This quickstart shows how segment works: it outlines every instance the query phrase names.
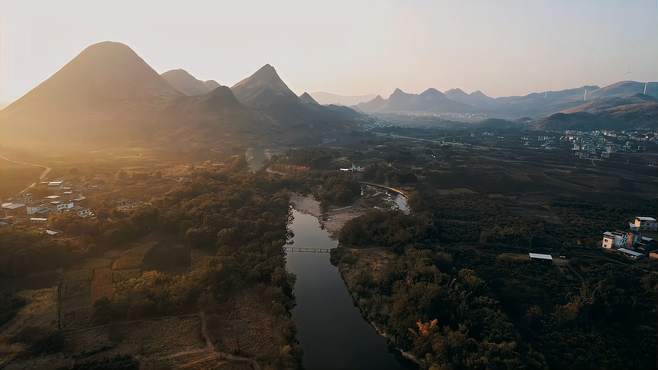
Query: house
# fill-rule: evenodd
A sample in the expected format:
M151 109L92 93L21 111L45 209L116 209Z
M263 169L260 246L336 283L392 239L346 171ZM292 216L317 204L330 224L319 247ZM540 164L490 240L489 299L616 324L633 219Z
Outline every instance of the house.
M27 215L31 216L34 215L42 214L46 214L50 212L50 209L44 206L45 205L40 205L38 206L27 206Z
M649 258L652 259L658 259L658 251L653 251L649 253Z
M29 219L31 220L29 221L36 223L44 223L48 221L48 219L47 218L33 217Z
M78 216L82 218L86 218L93 217L94 215L94 214L91 210L87 209L82 209L77 212Z
M57 231L48 229L46 231L45 229L45 234L49 235L50 236L55 236L59 234L61 232Z
M60 212L61 212L73 209L75 206L76 205L72 202L68 202L70 203L65 203L57 204L56 207L57 211Z
M17 203L9 202L7 203L2 203L0 207L1 207L4 212L5 216L17 216L23 214L25 214L25 207L26 205L22 203Z
M552 256L547 254L533 253L529 253L529 258L532 260L536 260L543 261L552 262Z
M643 258L644 258L644 255L641 253L631 250L624 248L619 248L617 251L623 254L627 257L631 259L636 260Z
M647 217L637 216L632 224L632 228L639 230L655 231L658 230L658 224L655 218L651 217Z
M51 187L59 187L63 184L63 180L59 180L55 181L52 181L48 182L48 186Z
M46 196L45 199L54 200L60 198L60 196L56 195L49 195L51 196Z
M612 232L606 231L603 235L602 244L602 248L607 249L616 249L626 247L632 247L638 240L635 233L631 232L616 231Z

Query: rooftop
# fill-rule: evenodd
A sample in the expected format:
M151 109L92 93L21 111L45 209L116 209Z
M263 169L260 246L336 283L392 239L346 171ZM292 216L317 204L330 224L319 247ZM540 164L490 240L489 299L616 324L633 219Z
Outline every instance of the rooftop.
M640 216L636 217L636 220L645 221L656 221L656 219L652 217L649 217Z
M19 203L3 203L1 206L1 208L10 210L14 210L25 206L25 204Z
M644 255L643 254L635 251L624 248L620 248L616 250L618 251L635 257L639 257Z
M551 255L535 253L529 253L529 257L532 259L553 260Z

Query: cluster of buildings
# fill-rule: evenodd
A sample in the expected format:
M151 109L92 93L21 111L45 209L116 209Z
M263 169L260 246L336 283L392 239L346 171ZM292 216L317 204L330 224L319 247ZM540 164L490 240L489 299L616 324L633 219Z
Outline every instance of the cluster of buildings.
M655 218L649 217L638 216L630 223L628 231L606 231L603 235L602 244L602 248L616 251L634 260L645 258L648 254L650 258L658 258L658 253L654 252L655 244L654 238L646 234L654 235L658 229L658 224Z
M28 222L38 224L48 222L48 216L53 213L64 213L73 212L82 218L89 218L95 216L94 212L83 205L86 197L72 187L65 184L63 180L41 182L38 186L43 189L46 189L47 196L38 197L31 193L25 193L0 204L0 227L15 223ZM47 230L49 235L55 235L56 231Z
M634 153L645 152L647 144L658 144L658 132L636 131L632 131L628 132L624 131L619 132L610 130L582 131L567 130L561 140L570 144L572 150L577 158L589 160L605 160L615 153Z
M556 139L554 136L540 135L535 138L530 136L522 136L521 141L522 145L528 147L537 147L546 150L553 150L557 149L556 144Z

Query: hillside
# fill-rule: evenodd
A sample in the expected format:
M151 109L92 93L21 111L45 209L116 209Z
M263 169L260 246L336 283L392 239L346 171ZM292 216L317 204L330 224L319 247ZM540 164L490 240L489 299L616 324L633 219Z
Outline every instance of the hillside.
M280 138L285 141L297 141L305 136L310 138L317 139L322 136L332 135L349 132L358 128L357 124L359 120L363 119L362 115L347 107L331 106L323 106L319 104L309 104L313 98L307 94L300 98L290 89L280 77L274 67L267 64L250 76L234 85L231 89L239 101L244 105L270 117L288 130L286 137Z
M146 136L157 124L157 116L168 104L182 95L157 74L148 64L126 45L113 42L103 42L88 47L51 77L9 106L0 113L0 141L16 144L23 143L51 146L64 143L69 146L86 145L90 143L105 143L115 141L117 137L133 138Z
M356 122L364 117L348 107L318 105L308 93L299 98L290 90L272 67L268 65L230 89L211 81L200 81L181 69L159 75L127 45L114 42L103 42L88 47L46 81L0 112L0 145L46 149L67 149L72 150L135 145L156 145L162 148L185 148L193 144L210 144L227 141L268 140L280 142L292 142L316 140L357 129Z
M161 75L169 84L182 93L189 96L203 95L208 93L220 86L220 84L213 80L203 81L199 80L183 69L176 69L165 72Z
M620 130L649 128L654 129L658 128L658 100L647 95L640 94L630 97L614 97L596 100L548 117L535 122L534 127L541 129L559 130L570 129L588 130L603 129L616 129Z

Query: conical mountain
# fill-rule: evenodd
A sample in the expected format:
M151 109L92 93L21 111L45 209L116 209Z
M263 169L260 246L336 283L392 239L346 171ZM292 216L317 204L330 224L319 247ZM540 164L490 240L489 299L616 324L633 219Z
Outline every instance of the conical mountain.
M128 46L114 42L102 42L88 47L52 76L0 113L0 141L14 143L25 142L51 144L64 139L73 146L79 143L104 142L115 142L119 132L129 138L139 134L147 134L157 121L156 116L163 106L182 95L168 83Z
M291 91L272 66L267 63L252 75L234 85L231 89L240 102L249 107L261 109L271 107L275 105L301 103L295 92Z
M385 106L387 102L381 95L377 95L376 97L369 101L357 104L356 108L364 112L369 113L377 112L382 110Z
M208 93L221 86L220 84L213 80L201 81L183 69L175 69L166 72L161 75L173 88L188 96L192 96L203 95Z
M236 84L231 89L240 103L268 116L280 126L290 128L294 127L295 130L288 130L287 134L294 140L299 139L293 136L318 138L329 133L344 132L353 128L356 121L362 118L360 114L348 107L324 106L316 103L308 104L310 96L302 98L298 97L285 83L271 65L267 64L252 75Z

